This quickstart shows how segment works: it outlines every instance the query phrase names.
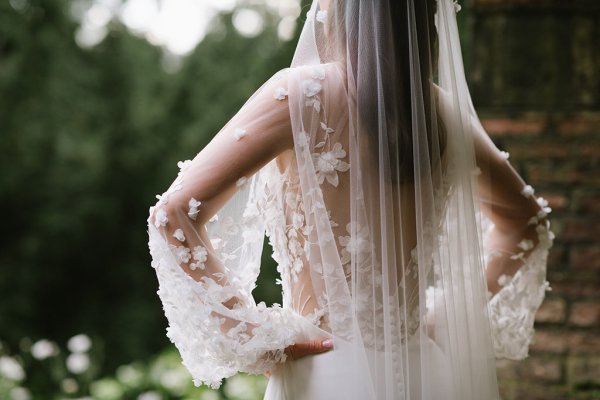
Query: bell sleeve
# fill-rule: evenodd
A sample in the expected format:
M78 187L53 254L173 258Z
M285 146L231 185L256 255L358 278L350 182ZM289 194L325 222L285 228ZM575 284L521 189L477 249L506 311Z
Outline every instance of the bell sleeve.
M489 304L488 302L494 347L496 357L517 360L526 358L533 338L535 313L539 308L550 286L546 279L547 259L554 238L548 217L551 210L546 200L536 196L533 187L526 184L509 162L509 154L498 149L493 143L478 121L474 121L475 145L479 176L478 181L480 201L485 226L484 243Z
M277 167L274 158L293 145L287 100L286 70L282 70L263 85L195 158L177 163L180 169L178 176L166 192L157 196L158 202L150 208L148 223L149 248L159 285L158 294L168 321L167 336L180 352L184 366L189 370L196 386L207 385L218 389L222 380L239 372L259 374L286 360L285 348L295 342L298 330L298 314L277 304L268 307L262 302L257 305L251 294L259 272L264 234L263 212L269 197L264 185L265 179L274 179L268 172Z

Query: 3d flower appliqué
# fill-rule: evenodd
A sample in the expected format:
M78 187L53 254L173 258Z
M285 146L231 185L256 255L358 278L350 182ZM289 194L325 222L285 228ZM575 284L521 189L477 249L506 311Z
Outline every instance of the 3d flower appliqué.
M313 154L313 160L315 167L319 184L322 184L325 180L335 187L339 185L339 180L337 172L344 172L349 170L350 164L342 160L347 154L340 143L335 143L332 150L328 152L316 153Z
M365 226L357 227L355 236L351 235L354 227L354 223L347 223L346 229L350 236L340 236L338 240L341 246L344 246L341 252L341 261L343 265L351 261L351 254L359 254L367 250L368 242L369 244L368 235L368 228Z
M156 212L155 217L155 225L158 229L160 226L164 226L168 223L168 219L166 211L164 209L160 209Z
M186 241L185 240L185 236L182 229L178 229L174 232L173 237L174 237L178 240L182 242Z
M527 185L522 189L521 194L525 197L530 197L534 195L534 190L532 186L528 185Z
M196 220L197 215L199 211L198 209L201 204L201 202L192 197L189 201L188 206L189 207L188 214L189 218Z
M321 10L317 12L316 16L316 20L321 23L325 23L327 19L328 15L328 12L325 10Z
M178 264L184 263L188 263L191 257L190 250L190 249L184 246L177 246L170 244L169 243L169 247L172 251L176 259Z
M286 99L288 95L288 92L285 88L281 87L280 87L275 90L274 97L277 100L281 101Z
M246 131L245 129L237 128L234 133L234 138L239 141L240 140L244 137L245 137L247 132Z
M453 4L455 12L457 13L461 11L462 7L458 2L459 1L455 0Z
M201 269L203 270L205 267L205 263L207 259L208 255L206 248L200 245L199 246L195 246L193 249L193 253L192 254L193 258L196 262L190 264L190 267L192 270Z
M302 86L303 92L306 97L313 97L317 95L321 90L322 89L322 85L320 83L313 80L306 80L302 82Z

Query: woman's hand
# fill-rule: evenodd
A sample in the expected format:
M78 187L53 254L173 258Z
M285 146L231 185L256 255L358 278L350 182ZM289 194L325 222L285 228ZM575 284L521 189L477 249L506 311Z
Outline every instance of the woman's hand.
M286 347L284 351L288 358L292 360L297 360L303 357L310 355L322 353L331 350L333 347L333 341L326 337L325 338L295 343L287 347ZM271 371L266 371L264 375L270 378L271 374Z

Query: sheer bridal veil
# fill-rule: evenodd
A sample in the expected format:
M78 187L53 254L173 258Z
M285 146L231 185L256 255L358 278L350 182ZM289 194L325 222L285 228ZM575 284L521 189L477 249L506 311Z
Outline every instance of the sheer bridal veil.
M451 0L314 0L308 11L291 67L278 73L251 98L245 107L273 100L273 108L286 102L293 143L293 158L283 174L272 161L252 175L240 178L232 196L205 228L195 218L203 200L190 195L179 200L181 214L164 212L170 194L176 194L193 176L193 167L183 162L181 177L151 210L149 222L150 246L161 287L159 291L170 325L168 333L197 382L218 386L221 379L240 371L260 373L285 360L283 348L297 340L301 325L310 321L334 337L331 366L348 372L344 387L358 399L433 399L439 385L449 399L498 399L495 358L523 359L533 336L533 316L549 287L545 279L546 257L552 242L546 201L537 197L508 163L508 154L497 149L482 128L472 103L465 78L456 18L460 6ZM284 293L283 307L255 304L251 294L259 268L264 232L272 243ZM229 127L238 140L251 131L251 123ZM219 268L204 267L212 255L222 263ZM179 266L197 274L191 280ZM186 245L192 235L198 242Z

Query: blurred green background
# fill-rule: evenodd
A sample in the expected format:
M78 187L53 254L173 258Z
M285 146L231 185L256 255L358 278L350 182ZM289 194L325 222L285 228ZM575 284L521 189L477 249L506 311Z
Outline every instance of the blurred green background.
M293 54L300 4L295 0L284 2L238 2L236 7L206 2L205 13L212 15L204 39L189 54L174 54L169 47L150 44L142 29L131 30L117 14L128 1L2 0L0 10L0 205L6 214L1 224L0 258L0 340L5 354L17 354L39 339L50 338L63 347L70 337L83 331L93 339L95 376L111 375L119 365L137 360L147 363L163 349L171 347L165 335L166 321L156 292L157 282L147 247L146 221L149 207L156 202L155 195L166 190L178 172L177 161L193 158L260 85L276 71L289 65ZM265 261L255 296L268 303L281 302L270 252L265 252ZM112 13L99 40L81 30L86 18L106 19L106 12ZM32 387L34 398L43 396Z

